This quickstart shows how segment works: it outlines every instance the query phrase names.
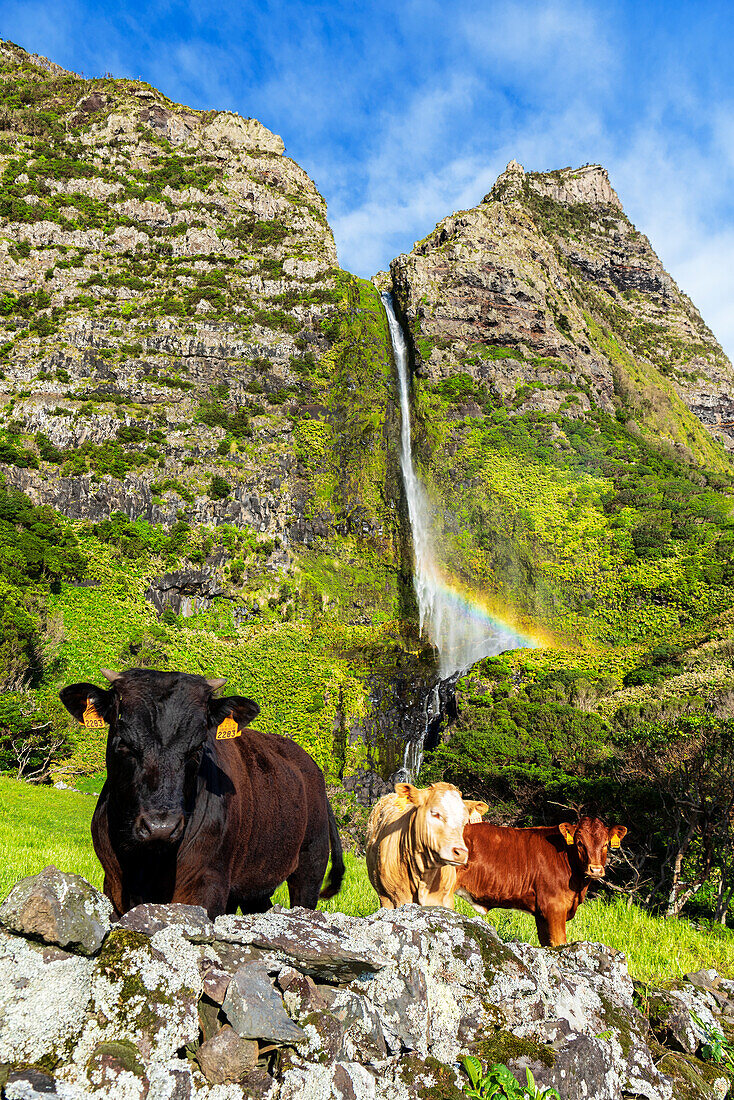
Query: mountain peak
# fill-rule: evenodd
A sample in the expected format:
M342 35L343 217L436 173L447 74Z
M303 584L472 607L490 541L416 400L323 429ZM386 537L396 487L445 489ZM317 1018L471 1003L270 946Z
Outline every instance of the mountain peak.
M622 205L618 196L610 184L607 170L600 164L588 164L575 168L568 167L550 172L527 172L517 160L513 158L483 201L506 201L521 197L527 187L543 196L565 205L587 204L613 206L622 212Z

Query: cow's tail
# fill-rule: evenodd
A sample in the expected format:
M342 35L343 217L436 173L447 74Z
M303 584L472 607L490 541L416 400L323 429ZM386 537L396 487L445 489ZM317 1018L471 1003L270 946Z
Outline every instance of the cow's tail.
M341 887L345 871L345 867L341 842L332 808L327 796L327 804L331 857L331 867L329 877L321 890L320 897L326 899L333 897L338 893Z

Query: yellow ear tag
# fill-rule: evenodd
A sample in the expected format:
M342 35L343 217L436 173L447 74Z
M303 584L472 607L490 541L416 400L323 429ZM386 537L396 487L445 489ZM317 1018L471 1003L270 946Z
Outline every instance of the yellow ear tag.
M396 809L403 810L407 808L409 803L407 798L404 794L397 797L396 805Z
M610 840L610 847L616 849L620 848L621 844L620 838L615 834Z
M86 708L84 709L82 721L86 729L102 729L105 725L104 721L97 711L91 699L88 699Z
M220 724L217 728L216 733L216 739L232 739L241 736L241 731L233 717L227 716Z
M567 845L571 846L574 842L574 839L573 834L569 833L571 832L566 832L565 837Z

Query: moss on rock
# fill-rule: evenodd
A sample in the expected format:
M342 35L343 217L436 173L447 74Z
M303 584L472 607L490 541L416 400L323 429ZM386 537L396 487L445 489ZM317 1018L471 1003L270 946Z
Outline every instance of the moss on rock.
M510 1065L521 1061L525 1063L539 1063L549 1070L555 1065L556 1055L551 1046L516 1036L510 1030L502 1029L486 1039L480 1040L472 1044L472 1051L485 1065L485 1069L495 1063Z

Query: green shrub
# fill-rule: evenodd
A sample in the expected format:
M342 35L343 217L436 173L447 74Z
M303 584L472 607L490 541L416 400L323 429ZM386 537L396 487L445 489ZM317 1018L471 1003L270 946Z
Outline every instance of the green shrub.
M229 482L218 474L212 476L208 492L211 499L222 499L227 497L231 491L231 486Z
M58 464L63 461L63 452L54 444L48 438L45 434L38 432L35 437L40 456L43 461Z

